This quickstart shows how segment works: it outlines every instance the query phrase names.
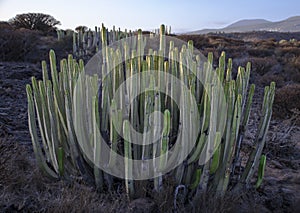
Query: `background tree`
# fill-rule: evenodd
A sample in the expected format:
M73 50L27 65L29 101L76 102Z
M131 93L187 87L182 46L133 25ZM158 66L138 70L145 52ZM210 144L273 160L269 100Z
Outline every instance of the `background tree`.
M84 26L77 26L75 29L75 31L84 33L84 32L88 30L88 27Z
M39 13L27 13L25 14L19 14L17 15L13 18L9 20L9 23L13 26L17 28L24 28L32 30L38 30L46 32L50 31L56 28L55 26L60 24L60 22L50 15Z

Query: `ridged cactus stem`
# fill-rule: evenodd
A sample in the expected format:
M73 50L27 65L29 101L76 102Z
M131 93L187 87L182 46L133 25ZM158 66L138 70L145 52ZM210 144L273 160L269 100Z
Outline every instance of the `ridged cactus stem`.
M58 161L59 175L62 176L63 176L64 172L64 151L63 147L59 147L58 150Z
M67 132L70 150L70 154L72 161L73 165L77 165L77 163L76 161L80 158L79 156L79 152L77 144L76 135L74 128L74 126L72 114L72 103L71 98L69 98L67 97L71 95L69 94L68 94L65 101L66 107L66 115L68 134ZM77 168L80 170L78 167Z
M154 109L155 100L154 95L155 97L154 90L155 84L155 80L153 75L151 75L150 78L150 80L148 88L145 93L145 103L144 108L145 106L144 113L144 128L143 132L145 133L143 136L143 143L142 156L142 160L149 160L151 157L152 149L151 151L152 145L151 147L152 136L154 135L148 134L150 135L146 134L146 133L150 132L151 128L151 119L150 114L153 113ZM144 167L144 164L142 164L143 168L142 169L146 175L147 174L149 173L149 168ZM151 145L146 145L149 144Z
M242 123L239 130L238 145L237 147L234 161L232 165L233 166L232 171L233 175L234 174L236 165L241 162L240 159L240 154L241 144L244 138L245 132L246 131L249 118L250 115L252 102L254 94L255 89L255 85L253 84L252 84L249 91L246 106Z
M159 50L162 51L162 56L165 56L166 46L166 40L165 33L166 35L165 29L165 25L162 24L160 27L160 45Z
M152 142L154 143L153 144L152 159L154 159L160 156L161 156L161 141L156 139L161 138L161 132L160 134L161 128L161 111L160 113L161 107L161 99L159 91L155 91L154 109L153 122L152 120L153 128L153 138L157 140ZM161 181L162 183L161 177L159 177L154 179L154 189L158 191L161 187ZM159 170L160 162L157 161L157 160L153 160L154 164L153 166L155 171L158 172Z
M77 50L78 48L77 47L76 34L74 31L73 36L73 54L76 55L77 55Z
M28 102L28 118L29 128L33 146L33 148L37 162L40 168L44 173L50 177L57 179L58 175L51 169L49 167L47 163L45 158L42 153L43 153L41 146L40 147L37 131L36 120L36 114L34 108L34 103L32 94L32 90L30 86L31 85L26 85L26 90Z
M47 69L47 65L46 61L42 61L41 66L42 64L42 70L43 82L46 89L47 80L48 82L49 79L49 74Z
M194 180L189 187L189 188L193 190L196 189L199 184L201 176L201 172L202 172L201 168L196 168L194 176Z
M166 88L163 89L165 90L165 94L163 94L163 99L162 97L163 102L163 106L162 109L166 108L170 109L170 98L171 92L169 86L171 84L171 80L169 70L169 61L165 61L164 64L164 73L165 71L164 79L164 83L160 84L162 85Z
M109 94L108 90L109 84L107 78L102 78L99 90L99 98L101 101L101 113L100 111L101 122L100 129L101 127L101 132L105 132L108 128L108 120L109 98ZM102 69L105 69L105 65L103 63Z
M130 120L133 127L136 131L140 131L140 126L138 112L139 114L139 102L137 97L140 90L140 86L139 81L140 83L139 75L135 75L138 73L138 60L135 49L132 51L131 68L131 76L135 76L132 78L132 82L130 85L129 96L129 100L133 101L130 104ZM133 146L134 152L134 159L138 159L141 157L142 151L140 146L135 145ZM140 139L138 134L134 134L132 138L133 141L138 142Z
M160 152L161 158L162 156L160 163L160 172L161 170L162 172L166 165L168 156L167 153L168 152L169 136L171 128L171 121L170 112L169 110L165 110L164 112L163 129L160 146L161 151Z
M119 141L118 131L121 131L122 127L122 111L118 109L117 108L117 104L113 99L111 104L110 111L110 137L111 149L109 166L112 167L114 167L116 163L116 156L118 148L118 139Z
M143 127L144 121L145 113L144 109L145 110L145 92L141 94L139 94L139 118L140 116L139 123L141 124L141 128L145 128ZM141 90L145 89L146 88L148 79L142 76L140 79L140 86ZM142 63L142 67L141 71L143 72L148 71L148 66L146 61L143 61Z
M219 66L217 72L218 70L218 73L219 81L222 82L224 81L225 65L225 57L226 59L225 54L225 52L222 52L220 57L219 60Z
M51 151L48 145L49 145L49 141L51 140L51 135L47 131L51 132L50 131L50 120L48 112L46 106L47 106L47 102L45 102L45 94L40 94L37 81L33 76L32 79L32 85L34 97L35 107L37 114L37 118L40 129L40 132L43 145L47 161L50 161L50 153Z
M213 174L215 173L218 168L220 164L221 147L220 144L221 138L221 134L220 132L216 132L214 144L214 152L211 165L210 169L210 173Z
M123 124L124 143L124 149L125 173L125 180L126 192L129 198L130 199L134 198L135 191L134 186L134 182L132 179L133 169L132 158L132 150L130 140L131 142L130 128L130 124L128 120L125 120Z
M93 97L92 104L92 110L93 134L94 132L93 138L94 154L93 152L94 157L93 162L94 160L94 174L97 190L102 191L103 189L103 180L104 182L103 174L102 170L99 168L101 157L101 145L102 141L100 140L99 129L100 121L99 123L98 105L98 101L97 97Z
M228 186L231 173L231 165L234 157L235 149L237 141L239 129L239 127L241 120L241 110L242 100L241 95L238 95L235 105L233 117L232 126L230 135L229 148L227 152L227 155L225 159L225 172L224 181L218 189L221 194L224 194L226 191Z
M50 152L50 156L53 162L53 165L56 172L58 173L58 164L56 156L56 152L59 146L61 146L61 139L63 139L59 137L60 126L58 125L59 121L56 108L54 102L53 103L54 95L51 89L49 88L47 92L48 101L49 111L49 115L51 134L50 138L48 142L48 147Z
M232 59L230 58L229 57L227 65L226 78L226 82L230 82L232 79Z
M260 161L258 171L258 177L255 187L258 188L259 188L263 180L264 174L266 163L266 156L264 155L262 155L260 159Z
M103 64L104 66L107 62L108 63L106 56L108 47L106 46L108 46L107 39L107 32L105 27L102 23L101 34L101 38L102 50ZM106 76L104 75L102 74L102 76ZM104 69L105 71L105 68Z
M138 67L138 72L140 72L142 67L142 61L144 53L144 49L143 40L142 31L140 28L138 31L137 46L137 50L138 64L137 69Z
M178 91L177 87L178 89L177 81L175 81L175 78L179 77L178 76L178 63L177 65L178 57L178 52L175 48L171 53L171 73L174 77L176 77L171 79L171 96L172 97L176 100L177 97L179 97ZM176 105L174 101L171 101L171 106L172 112L171 110L172 115L171 116L173 121L171 124L171 130L175 132L177 130L177 126L179 119L179 112L176 107Z
M249 186L251 178L252 178L255 171L259 164L259 160L265 143L267 132L271 118L272 112L272 108L271 108L273 103L275 91L275 84L273 81L269 86L265 87L265 93L263 103L262 115L261 120L256 137L253 150L250 155L247 164L240 181L240 184L237 185L237 189L241 188L243 183L245 183L247 187L248 186Z

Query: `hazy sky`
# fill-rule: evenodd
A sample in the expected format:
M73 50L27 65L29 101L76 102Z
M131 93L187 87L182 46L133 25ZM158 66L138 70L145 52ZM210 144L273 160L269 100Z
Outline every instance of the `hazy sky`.
M99 26L103 23L110 28L114 25L123 29L136 29L141 28L145 30L151 30L158 27L163 23L172 27L172 31L177 32L196 30L206 28L220 28L239 20L244 19L261 18L273 21L285 19L291 16L300 15L300 0L208 0L151 0L147 1L137 0L76 0L53 0L49 1L37 0L0 0L0 20L5 21L20 13L39 12L51 15L62 23L59 27L64 29L68 28L73 30L76 26L83 25L93 28Z

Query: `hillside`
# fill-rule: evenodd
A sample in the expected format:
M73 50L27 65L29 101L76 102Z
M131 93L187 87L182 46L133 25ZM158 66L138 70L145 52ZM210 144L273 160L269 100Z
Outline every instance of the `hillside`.
M205 34L209 33L226 32L224 33L241 32L262 31L284 32L300 32L300 16L295 16L281 21L273 22L262 19L249 19L241 20L229 25L226 27L218 29L205 29L191 32L188 34Z

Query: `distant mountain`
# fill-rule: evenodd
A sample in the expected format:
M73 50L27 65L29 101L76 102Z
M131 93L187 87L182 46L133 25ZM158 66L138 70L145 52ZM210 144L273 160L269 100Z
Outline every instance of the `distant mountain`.
M224 33L241 32L262 31L284 32L300 32L300 16L295 16L284 20L276 22L272 22L267 20L261 19L257 19L241 20L234 23L223 28L217 29L206 29L190 32L187 34L205 34L209 33L226 32Z
M246 19L244 20L238 21L226 27L229 28L234 28L241 27L250 26L262 24L268 24L273 23L264 19Z

